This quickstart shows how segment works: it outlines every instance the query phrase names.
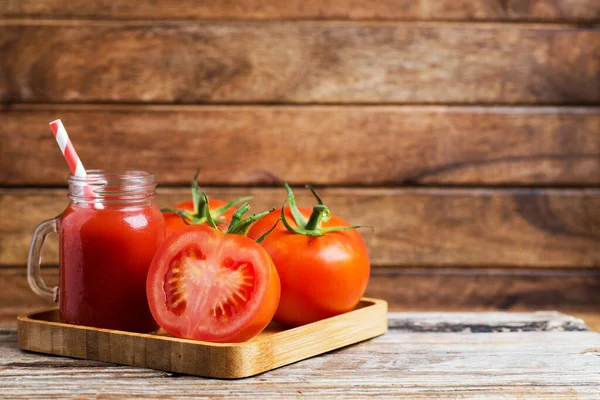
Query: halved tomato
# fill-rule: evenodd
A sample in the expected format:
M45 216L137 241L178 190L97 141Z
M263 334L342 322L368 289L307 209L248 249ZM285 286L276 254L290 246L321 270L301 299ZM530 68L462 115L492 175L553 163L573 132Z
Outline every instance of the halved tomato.
M177 232L166 239L154 258L149 270L147 282L147 296L152 314L160 326L173 336L211 342L238 342L248 340L262 331L271 320L278 306L280 295L280 280L271 258L259 244L244 236L224 233L208 226L194 225Z

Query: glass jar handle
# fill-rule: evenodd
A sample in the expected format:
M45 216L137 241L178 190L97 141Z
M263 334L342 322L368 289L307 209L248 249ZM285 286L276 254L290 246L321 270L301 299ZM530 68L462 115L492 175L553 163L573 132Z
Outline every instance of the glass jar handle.
M42 222L35 230L31 246L29 251L27 271L27 277L29 285L34 292L41 296L52 298L55 303L58 299L58 287L49 287L44 281L41 275L41 251L46 239L49 234L58 232L57 218Z

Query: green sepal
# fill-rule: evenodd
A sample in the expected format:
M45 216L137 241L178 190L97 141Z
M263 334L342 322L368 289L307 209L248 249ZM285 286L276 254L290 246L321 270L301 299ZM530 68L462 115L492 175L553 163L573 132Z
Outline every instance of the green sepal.
M331 216L330 209L324 205L322 200L314 188L310 185L305 186L310 190L317 200L318 204L314 206L311 215L307 221L298 208L296 204L294 195L289 185L285 181L284 185L288 195L281 209L281 220L285 227L291 232L297 234L302 234L308 236L318 237L323 236L327 233L351 230L359 228L369 228L374 230L373 226L363 225L358 225L343 227L332 227L322 228L322 223L330 220ZM289 207L298 228L295 228L290 224L285 214L285 206L289 202Z
M160 211L163 212L168 212L176 214L182 217L182 218L191 219L193 218L193 214L190 211L177 209L169 208L161 208Z
M372 226L368 225L352 225L354 226L340 227L321 228L321 232L324 233L334 232L341 231L354 230L360 228L367 228L373 231L376 229Z
M324 204L320 197L317 193L315 189L314 189L312 185L308 184L304 186L310 190L317 200L319 205L323 205Z
M285 207L290 198L289 196L284 202L281 209L281 216L280 218L285 227L291 232L298 234L303 234L302 230L300 230L304 227L300 228L295 228L290 225L285 214Z
M287 192L288 196L287 198L289 202L289 206L294 219L299 226L304 226L306 223L306 219L299 210L297 206L293 192L287 181L285 181L284 186Z
M253 199L253 197L249 196L237 198L214 210L210 210L208 199L204 192L199 186L197 181L201 168L199 166L191 183L192 198L193 206L193 211L172 209L173 208L164 208L160 210L163 212L171 212L180 216L187 225L194 225L208 222L207 213L209 214L215 225L227 225L227 223L218 219L221 216L227 212L237 204Z
M215 229L220 230L217 226L213 217L212 217L208 206L203 208L203 216L205 220L208 225ZM201 194L201 197L203 201L207 206L208 204L208 198L206 194L202 189L198 188L198 190Z
M258 238L255 241L260 244L277 226L278 224L282 219L280 217L271 228L264 233Z
M213 214L213 218L217 218L222 215L228 211L234 206L240 203L246 202L251 200L255 197L251 196L246 196L244 197L240 197L235 199L216 209L211 211L211 214Z
M197 179L201 170L201 166L199 166L195 174L191 184L192 197L194 208L194 215L200 215L201 199L200 190L199 186L197 182Z
M233 215L228 228L224 233L241 235L242 236L246 236L252 224L274 211L274 209L253 215L247 218L242 217L250 209L250 205L248 203L244 203ZM214 220L210 212L209 213L205 207L203 216L205 219L207 224L213 228L223 232L217 225L217 221ZM204 202L208 203L208 198L205 192L201 189L199 189L199 195ZM264 239L274 228L273 226L267 233L262 235L260 239Z
M179 216L186 225L190 225L193 223L189 222L193 220L193 214L190 212L186 210L182 210L170 208L163 208L159 210L164 213L164 212L168 212L173 213Z
M243 216L250 208L250 206L248 203L244 203L236 212L233 216L231 223L226 233L231 234L235 234L239 235L246 236L252 224L264 217L273 211L274 209L253 215L244 219Z

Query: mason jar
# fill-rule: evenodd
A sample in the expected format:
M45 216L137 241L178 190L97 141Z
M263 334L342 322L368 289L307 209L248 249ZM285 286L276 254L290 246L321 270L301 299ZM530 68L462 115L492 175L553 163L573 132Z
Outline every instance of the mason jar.
M154 200L155 196L156 180L153 174L141 171L119 171L89 170L86 177L70 175L68 179L70 203L58 217L41 223L35 231L29 254L28 265L28 281L33 291L42 296L52 297L59 306L60 321L66 323L134 332L152 332L158 327L150 312L146 295L146 279L149 266L165 235L164 219ZM42 280L40 266L40 253L46 237L55 231L59 236L59 287L50 287Z

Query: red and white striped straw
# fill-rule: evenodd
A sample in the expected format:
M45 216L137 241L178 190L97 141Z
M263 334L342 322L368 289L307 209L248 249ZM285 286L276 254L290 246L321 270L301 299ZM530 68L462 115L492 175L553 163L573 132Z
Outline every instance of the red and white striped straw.
M64 156L72 174L79 177L86 177L87 175L86 171L82 164L68 135L61 120L57 119L49 124L56 140Z
M73 145L60 119L57 119L49 124L51 129L69 167L72 174L78 177L86 177L87 175L86 171L80 159L77 154ZM83 187L83 192L86 197L93 198L95 197L94 193L91 187L87 185ZM91 202L89 204L94 206L97 209L104 209L103 204Z

